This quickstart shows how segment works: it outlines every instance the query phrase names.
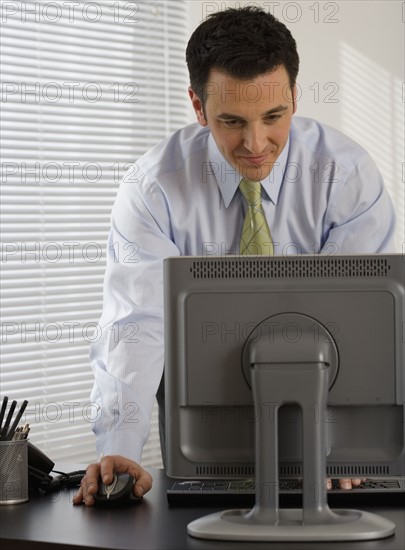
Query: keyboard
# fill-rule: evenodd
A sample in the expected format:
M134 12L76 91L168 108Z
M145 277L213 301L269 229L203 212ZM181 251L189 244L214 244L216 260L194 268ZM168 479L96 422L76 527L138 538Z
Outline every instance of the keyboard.
M206 504L223 502L235 503L235 505L250 505L254 503L255 493L255 479L216 479L214 480L189 480L175 481L167 491L168 504ZM385 478L377 479L373 478L364 482L358 487L354 487L350 490L341 489L337 479L332 480L332 488L326 492L331 496L348 495L364 495L379 494L396 493L400 494L405 492L405 480L396 478ZM302 498L302 479L281 479L279 483L280 502L287 501L291 497L297 501Z

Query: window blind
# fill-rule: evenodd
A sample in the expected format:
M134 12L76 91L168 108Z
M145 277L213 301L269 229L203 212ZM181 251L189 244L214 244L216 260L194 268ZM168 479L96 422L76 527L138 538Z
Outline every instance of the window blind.
M105 250L111 210L118 186L127 167L150 147L176 129L187 123L187 76L184 55L188 32L185 0L169 1L149 1L135 2L84 1L3 2L1 6L2 27L1 46L2 113L1 122L1 232L2 236L1 279L2 346L1 393L19 401L30 400L23 420L31 425L30 439L55 461L87 462L95 459L95 444L90 425L91 406L89 396L93 380L88 358L89 344L100 336L97 327L102 305L102 284L105 267ZM150 441L144 451L143 464L158 464L160 451L155 410Z

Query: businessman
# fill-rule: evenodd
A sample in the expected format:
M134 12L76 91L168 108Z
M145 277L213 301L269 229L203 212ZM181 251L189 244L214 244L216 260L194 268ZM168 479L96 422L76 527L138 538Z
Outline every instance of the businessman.
M162 379L164 355L163 328L163 259L168 256L212 254L292 254L380 253L394 251L394 210L375 163L364 149L343 134L311 119L295 116L297 109L296 80L300 63L295 41L286 27L271 15L258 8L227 9L211 15L194 31L187 46L186 57L190 78L189 96L198 121L179 130L154 147L134 164L123 179L112 212L104 293L104 308L100 323L104 336L91 347L91 360L95 381L91 399L99 405L101 413L94 420L93 428L101 461L90 466L73 503L92 505L99 474L109 483L114 470L129 473L135 476L134 494L141 496L151 488L152 478L140 465L142 448L149 434L151 413L156 393L161 406L164 398ZM247 212L252 208L250 195L255 188L256 208L261 214L265 231L259 241L246 236L244 225ZM340 481L345 489L360 484L361 479ZM163 436L165 418L160 417Z

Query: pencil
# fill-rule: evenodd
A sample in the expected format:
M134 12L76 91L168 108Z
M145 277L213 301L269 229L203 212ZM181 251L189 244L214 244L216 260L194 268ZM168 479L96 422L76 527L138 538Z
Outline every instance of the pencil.
M1 427L3 422L5 412L7 406L8 398L7 396L4 396L0 413L0 434L2 429Z
M28 401L24 400L18 412L10 429L6 435L4 440L7 441L13 440L12 439L15 431L25 410L28 403Z
M6 420L1 432L0 437L0 441L4 441L8 431L12 416L16 407L17 403L17 401L13 400L10 407Z

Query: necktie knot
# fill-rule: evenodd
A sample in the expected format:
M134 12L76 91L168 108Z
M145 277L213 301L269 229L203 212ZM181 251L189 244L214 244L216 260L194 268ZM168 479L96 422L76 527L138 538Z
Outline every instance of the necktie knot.
M249 206L258 205L256 204L261 203L261 185L260 181L254 181L242 179L239 185L239 187L247 202Z

